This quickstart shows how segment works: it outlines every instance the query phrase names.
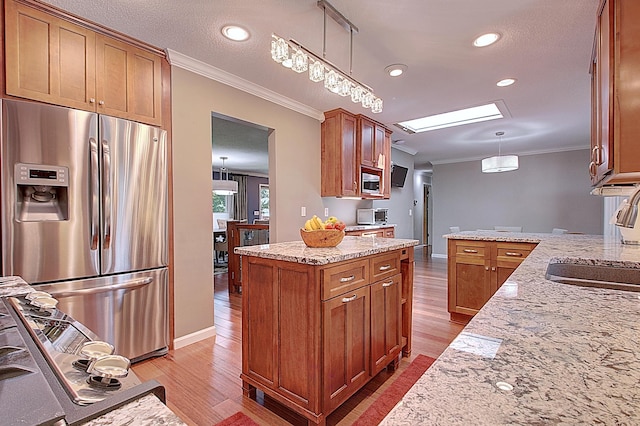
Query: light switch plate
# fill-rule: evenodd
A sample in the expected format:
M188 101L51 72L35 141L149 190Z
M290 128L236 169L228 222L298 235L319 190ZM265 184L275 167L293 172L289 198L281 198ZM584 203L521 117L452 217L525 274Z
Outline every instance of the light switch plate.
M324 216L327 217L329 216L329 210L330 209L326 208L324 210Z
M306 216L306 208L307 207L303 206L301 208L301 216L304 217Z

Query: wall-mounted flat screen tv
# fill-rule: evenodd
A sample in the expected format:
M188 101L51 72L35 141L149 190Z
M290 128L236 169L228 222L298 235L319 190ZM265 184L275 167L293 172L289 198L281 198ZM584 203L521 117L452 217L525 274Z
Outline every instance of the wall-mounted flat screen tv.
M403 187L406 179L407 171L408 173L408 168L394 164L391 171L391 187Z

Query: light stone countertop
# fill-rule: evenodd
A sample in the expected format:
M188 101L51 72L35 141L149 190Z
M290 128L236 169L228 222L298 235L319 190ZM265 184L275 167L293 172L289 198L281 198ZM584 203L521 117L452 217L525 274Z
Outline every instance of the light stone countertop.
M393 227L395 228L398 225L394 224L375 224L373 225L350 225L346 226L345 231L353 231L370 230L386 228Z
M629 246L606 240L601 236L503 233L492 231L446 234L446 238L501 241L540 242L537 246L496 293L381 423L385 425L450 425L561 424L608 424L625 425L640 424L640 293L575 286L552 282L544 278L549 260L572 263L615 265L640 269L640 246ZM500 381L513 386L513 390L502 390L497 386Z
M240 247L234 249L235 254L314 265L323 265L385 252L414 246L418 244L418 240L390 238L345 236L340 244L335 247L323 248L308 248L303 241L296 241Z
M148 394L140 398L116 409L88 422L83 423L83 425L97 426L100 425L120 425L149 424L173 426L181 426L186 424L153 394ZM34 288L24 281L21 277L15 276L0 277L0 297L6 297L15 295L24 294L34 291Z

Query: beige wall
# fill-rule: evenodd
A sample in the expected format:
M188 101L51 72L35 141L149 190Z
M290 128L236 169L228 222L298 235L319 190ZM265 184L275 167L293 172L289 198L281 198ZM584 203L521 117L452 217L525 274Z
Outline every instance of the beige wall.
M211 113L215 112L274 129L269 138L269 164L271 225L270 236L272 242L300 240L298 228L305 222L300 215L300 207L305 206L308 212L321 212L322 202L320 195L320 121L231 87L174 66L172 72L174 227L175 336L178 338L213 326L213 267L211 194Z

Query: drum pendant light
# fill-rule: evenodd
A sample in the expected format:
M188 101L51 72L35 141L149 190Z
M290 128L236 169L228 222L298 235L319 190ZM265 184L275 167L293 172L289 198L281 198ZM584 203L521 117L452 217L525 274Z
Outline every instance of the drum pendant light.
M232 195L238 192L238 182L233 180L228 180L228 169L224 165L225 160L229 157L220 157L222 160L222 165L220 169L219 175L219 179L213 179L212 184L213 193L219 195Z
M505 132L501 132L496 132L496 136L500 139L498 140L499 145L498 156L489 157L482 160L482 173L491 173L512 171L518 169L519 165L518 156L514 155L501 156L501 139Z

